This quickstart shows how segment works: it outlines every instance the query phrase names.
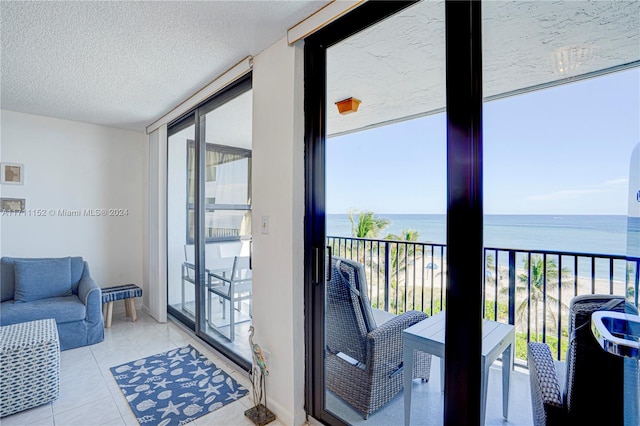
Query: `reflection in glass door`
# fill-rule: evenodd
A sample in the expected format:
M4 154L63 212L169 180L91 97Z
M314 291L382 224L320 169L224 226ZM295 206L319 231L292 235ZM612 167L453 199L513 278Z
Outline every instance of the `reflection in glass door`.
M193 110L191 114L168 127L168 241L168 312L193 330L202 338L241 365L249 366L251 358L248 340L248 329L251 324L252 307L251 233L252 94L250 75Z
M251 359L248 342L249 328L251 324L252 306L251 231L252 109L252 90L247 90L221 105L219 101L200 109L200 125L205 129L204 190L204 251L206 282L205 319L203 333L230 348L247 360Z

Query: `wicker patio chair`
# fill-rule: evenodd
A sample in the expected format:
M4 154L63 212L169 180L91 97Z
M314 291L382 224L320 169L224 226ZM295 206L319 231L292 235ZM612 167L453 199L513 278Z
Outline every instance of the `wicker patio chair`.
M565 362L554 361L548 345L544 343L530 342L528 346L528 360L533 417L535 426L591 424L622 425L624 413L624 358L610 354L601 348L592 334L590 325L591 315L594 311L605 310L637 314L637 309L621 296L603 295L583 295L572 298L569 310L569 345Z
M331 261L331 275L327 283L326 334L326 381L328 389L334 393L363 415L364 419L384 405L403 388L402 361L403 348L402 341L402 330L428 317L424 312L410 311L398 316L372 309L368 299L366 281L363 266L356 261L334 257ZM415 361L414 376L428 382L432 355L415 351L414 356Z

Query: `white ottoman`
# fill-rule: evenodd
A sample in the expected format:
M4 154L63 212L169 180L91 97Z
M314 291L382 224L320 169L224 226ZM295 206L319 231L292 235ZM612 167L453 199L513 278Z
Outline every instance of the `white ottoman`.
M57 398L59 394L59 383L60 347L55 319L45 319L0 327L0 417L2 417L47 403Z

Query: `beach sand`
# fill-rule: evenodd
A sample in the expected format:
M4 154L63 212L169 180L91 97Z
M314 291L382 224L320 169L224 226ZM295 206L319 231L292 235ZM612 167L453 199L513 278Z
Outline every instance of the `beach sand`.
M392 287L389 293L389 311L396 313L414 309L431 313L432 303L436 312L440 310L441 302L446 300L446 266L435 269L424 269L420 263L416 262L416 267L410 265L404 270L399 270L399 292ZM558 283L547 284L547 307L546 332L557 334L558 326L557 310L561 305L562 315L560 321L562 328L566 330L568 310L571 299L577 295L592 294L606 294L625 295L625 283L621 280L612 280L579 276L576 283L574 275L570 275L562 280L560 293ZM497 296L499 306L498 321L508 322L508 270L500 272L497 289L494 281L488 279L485 285L485 303L493 306ZM365 267L371 302L374 307L384 309L385 294L383 273L378 274ZM526 283L521 283L516 277L516 308L527 301ZM518 332L526 332L527 312L516 312L516 324ZM542 299L538 305L538 332L542 332ZM531 330L533 334L535 304L531 303ZM525 269L519 268L515 277L525 274ZM395 282L395 270L391 274L392 283ZM406 306L404 298L405 293L407 295ZM396 309L396 305L401 309Z

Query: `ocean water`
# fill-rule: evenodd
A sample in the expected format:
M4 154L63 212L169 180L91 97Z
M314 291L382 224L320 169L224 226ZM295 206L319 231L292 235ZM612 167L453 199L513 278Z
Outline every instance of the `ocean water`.
M485 247L525 250L546 250L584 253L640 256L640 219L628 220L627 216L615 215L484 215L484 243ZM397 234L402 230L413 229L419 231L419 241L433 243L446 244L446 215L442 214L421 215L417 214L376 214L376 217L388 219L391 223L381 232L380 239L389 233ZM327 214L327 235L347 237L353 236L348 214Z

